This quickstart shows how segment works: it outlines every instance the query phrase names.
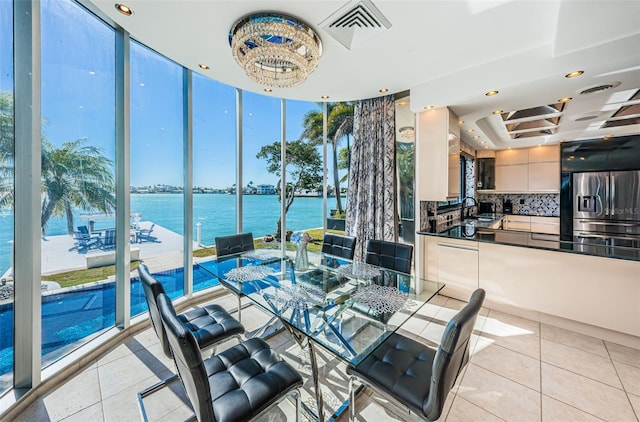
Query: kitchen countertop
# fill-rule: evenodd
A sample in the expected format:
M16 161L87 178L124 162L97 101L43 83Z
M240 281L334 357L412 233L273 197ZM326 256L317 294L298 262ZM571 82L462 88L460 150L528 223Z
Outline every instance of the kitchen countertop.
M576 242L562 241L559 235L526 232L522 231L503 230L499 228L505 214L480 214L478 219L466 219L461 222L457 220L437 225L435 232L421 231L416 232L423 235L482 242L532 248L604 257L640 261L640 249L591 245L587 245Z

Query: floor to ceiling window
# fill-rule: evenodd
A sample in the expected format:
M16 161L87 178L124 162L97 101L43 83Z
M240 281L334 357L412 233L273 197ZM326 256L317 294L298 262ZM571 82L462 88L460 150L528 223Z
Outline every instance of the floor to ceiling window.
M110 250L108 229L114 226L113 212L115 208L115 31L70 0L42 0L41 5L41 23L42 173L42 204L41 209L42 241L42 350L44 366L115 323L114 283L103 282L90 286L82 285L95 280L77 269L87 268L87 258L97 250L106 251Z
M198 74L194 74L192 83L193 102L193 214L194 234L193 238L196 243L194 256L201 256L197 249L202 247L202 251L208 254L206 247L214 244L215 237L236 233L236 194L235 190L236 176L236 89ZM207 279L200 279L194 273L194 292L210 285Z
M261 238L279 235L279 224L281 211L279 199L280 169L279 155L281 135L281 99L244 91L242 100L243 106L243 130L242 185L234 189L244 192L243 201L243 232L252 232L255 238ZM275 157L279 162L272 161Z
M0 5L0 274L1 278L0 293L0 393L11 387L14 354L13 349L14 336L13 323L12 275L13 257L13 237L14 233L13 212L13 191L14 187L13 168L13 152L14 144L13 121L14 114L13 109L13 11L12 2L2 1Z
M322 135L322 104L310 102L286 100L286 122L287 156L286 177L288 188L286 222L286 230L292 232L307 231L311 237L321 239L323 224L322 220L323 214L322 137L318 138L306 136L319 130Z
M327 165L328 169L327 180L329 198L327 204L327 229L332 231L343 232L345 228L346 206L346 196L347 192L351 150L353 139L353 102L328 102L327 107Z
M140 257L154 273L183 267L184 196L183 127L183 68L159 54L132 40L130 52L131 121L130 150L131 213L132 219L131 249L140 249ZM182 272L169 272L161 281L172 298L183 294ZM143 292L137 283L131 287L131 316L146 311Z

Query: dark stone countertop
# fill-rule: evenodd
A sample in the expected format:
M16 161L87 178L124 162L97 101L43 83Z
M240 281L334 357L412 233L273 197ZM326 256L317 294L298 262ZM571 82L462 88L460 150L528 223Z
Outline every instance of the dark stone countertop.
M640 261L640 249L621 247L615 247L560 240L560 235L536 233L488 228L475 220L464 220L463 222L455 221L438 225L436 232L418 231L418 234L423 235L482 242L539 249L604 257Z

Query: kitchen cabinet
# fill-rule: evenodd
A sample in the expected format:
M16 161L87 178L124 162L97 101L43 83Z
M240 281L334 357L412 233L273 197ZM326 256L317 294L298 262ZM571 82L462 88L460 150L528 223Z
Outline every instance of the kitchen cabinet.
M425 236L425 263L424 274L425 278L445 283L448 289L459 290L469 293L478 288L478 242L463 240Z
M496 192L513 193L523 193L528 192L528 164L501 165L497 165L497 158L496 161L495 173L496 185Z
M640 337L640 284L637 279L640 272L640 262L505 245L479 243L479 287L485 289L487 298L510 308L537 312L591 325L584 328L592 331L594 326Z
M529 163L528 168L528 192L536 193L537 192L559 192L560 188L560 164L559 160L554 162Z
M530 216L518 215L506 215L504 222L504 229L506 230L521 231L525 231L529 232L531 228Z
M552 146L542 146L530 148L528 155L529 160L528 191L533 193L540 192L560 192L560 149L558 145Z
M446 107L441 107L435 109L419 113L417 117L416 156L415 162L416 182L415 190L417 199L421 201L444 201L460 195L460 179L459 154L460 130L457 116Z
M560 161L560 150L559 145L555 145L551 146L545 146L533 147L528 149L528 162L531 163L547 162Z
M640 261L623 260L517 246L503 245L486 242L477 242L426 235L424 239L424 277L431 280L438 280L447 283L442 294L466 301L477 280L477 286L486 290L487 299L486 306L543 321L590 335L603 334L602 328L607 329L610 336L623 335L640 336L640 286L637 279L640 272ZM467 266L465 271L450 267L455 264ZM478 250L463 249L459 246L467 246ZM447 249L441 243L455 245Z
M559 217L553 217L531 216L530 219L530 231L534 233L556 234L560 234L560 221Z
M514 165L523 164L528 164L529 161L528 156L528 149L524 148L522 149L512 149L502 150L496 151L496 166Z
M515 149L496 151L495 156L495 192L504 193L557 193L560 189L560 150L558 145L552 146L543 146L524 149Z

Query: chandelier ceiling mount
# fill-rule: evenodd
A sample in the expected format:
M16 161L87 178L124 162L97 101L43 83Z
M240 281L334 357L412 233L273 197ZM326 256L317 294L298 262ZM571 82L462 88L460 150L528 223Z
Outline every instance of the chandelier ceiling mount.
M295 18L277 13L258 13L241 18L231 28L229 35L229 41L234 58L252 80L262 85L281 88L292 87L299 85L314 71L318 64L322 51L322 44L318 35L305 23Z

